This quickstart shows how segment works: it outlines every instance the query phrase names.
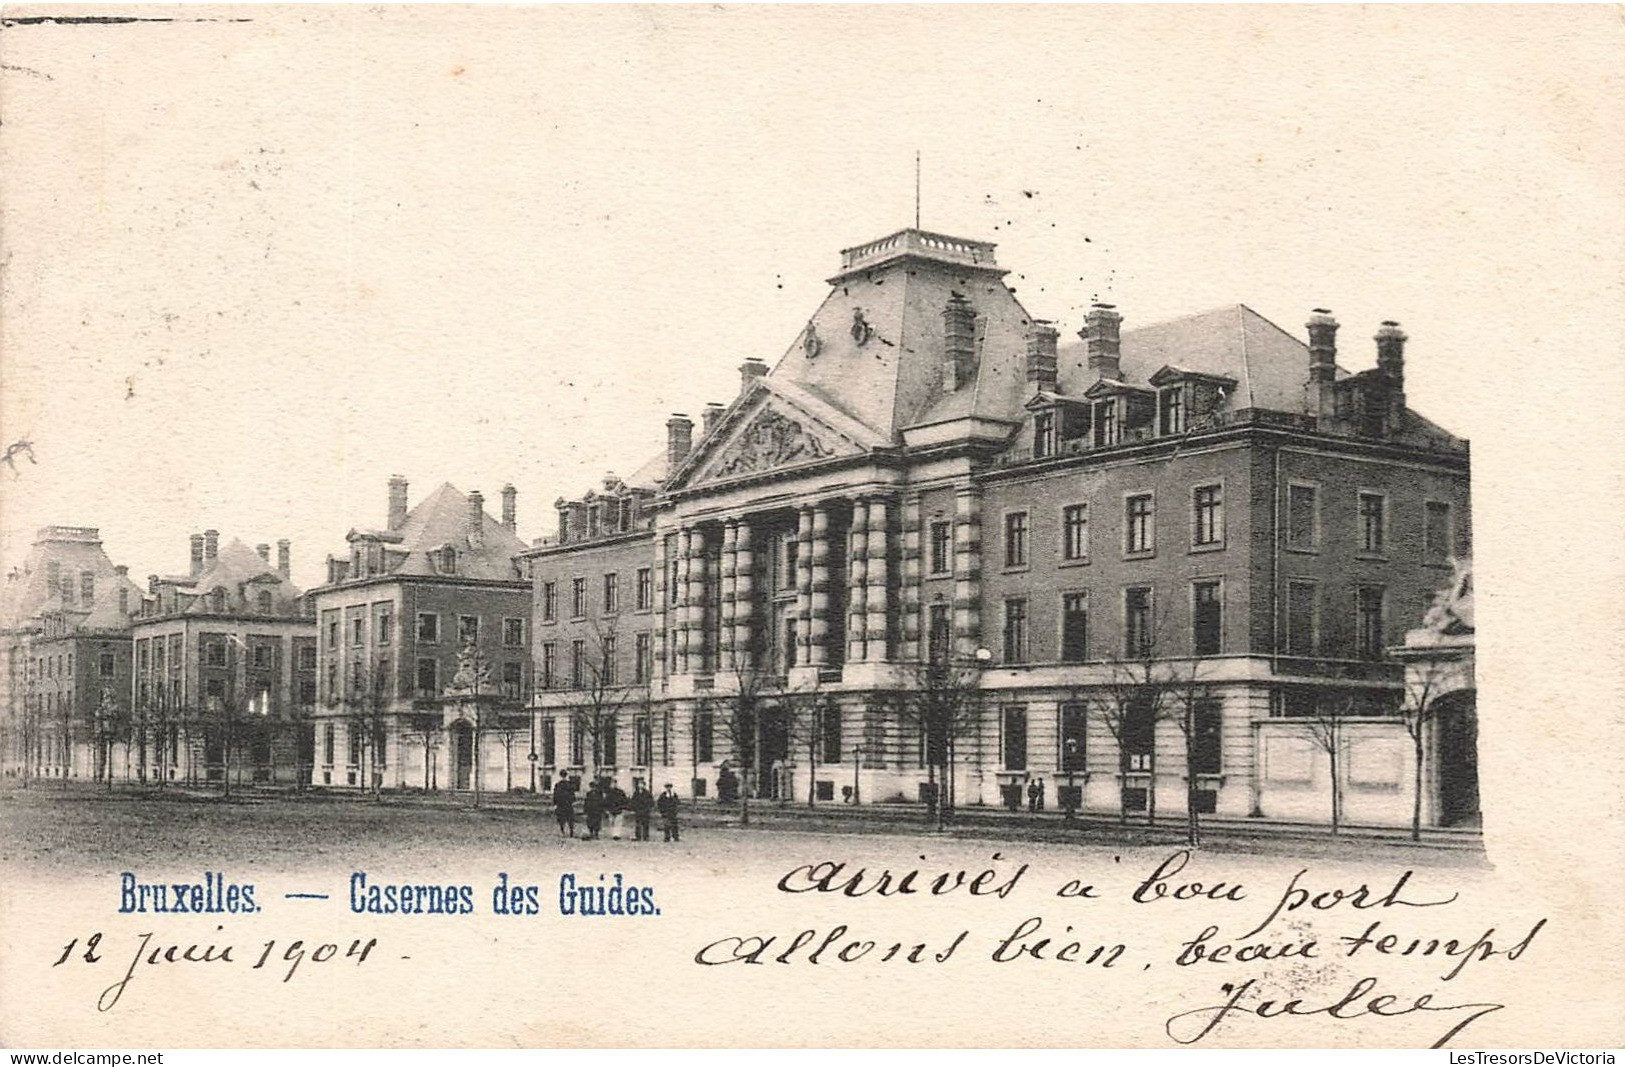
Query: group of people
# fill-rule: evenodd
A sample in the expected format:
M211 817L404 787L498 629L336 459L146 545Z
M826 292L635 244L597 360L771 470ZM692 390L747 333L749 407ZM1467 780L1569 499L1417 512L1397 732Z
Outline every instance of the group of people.
M611 839L618 840L623 836L625 814L630 812L633 820L634 840L647 841L651 839L652 816L656 811L660 815L664 842L679 841L678 809L679 801L672 784L668 783L657 799L640 778L630 796L612 779L595 779L582 797L581 804L585 825L585 839L598 840L607 820ZM576 801L581 789L581 777L560 777L552 791L552 801L561 836L576 837Z

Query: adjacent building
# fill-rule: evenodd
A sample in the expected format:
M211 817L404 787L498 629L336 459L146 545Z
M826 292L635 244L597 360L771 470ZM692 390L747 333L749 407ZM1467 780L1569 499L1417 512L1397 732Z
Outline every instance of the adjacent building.
M482 494L443 484L409 510L407 480L396 476L389 482L387 518L382 526L350 530L346 556L327 558L327 582L310 593L317 626L317 689L311 781L317 785L443 790L531 788L531 719L525 712L530 690L530 588L520 556L526 547L516 534L516 491L510 484L501 491L501 521L486 514Z
M1384 652L1401 641L1471 541L1468 446L1406 405L1406 334L1392 321L1374 329L1374 366L1354 373L1339 362L1338 321L1323 308L1307 316L1307 343L1241 304L1131 330L1116 307L1095 304L1071 345L1018 301L988 243L907 229L843 252L828 294L774 365L747 360L734 399L668 421L666 450L640 471L558 504L559 533L531 548L536 750L543 781L564 772L687 782L696 797L736 778L758 796L863 802L947 798L960 805L1005 803L1040 784L1050 802L1104 812L1207 813L1325 821L1335 800L1346 822L1405 823L1415 800L1402 671ZM1432 805L1436 822L1472 817Z
M178 576L152 575L129 635L133 649L132 715L123 777L154 784L297 784L308 778L313 744L312 717L316 695L316 633L308 602L290 578L290 542L279 540L274 563L268 542L251 547L236 539L221 547L217 530L190 535L189 570Z
M41 528L24 563L9 574L0 595L0 666L4 683L0 713L0 759L7 777L103 779L121 772L126 755L131 669L130 619L140 604L140 589L129 580L126 567L111 563L95 527L49 526Z

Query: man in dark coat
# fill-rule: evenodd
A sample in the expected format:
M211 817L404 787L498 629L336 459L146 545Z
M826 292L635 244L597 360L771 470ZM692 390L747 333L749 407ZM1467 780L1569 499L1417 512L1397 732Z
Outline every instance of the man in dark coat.
M663 792L656 802L656 806L661 817L664 842L679 841L678 809L679 801L672 784L667 782Z
M611 835L613 840L621 840L624 814L628 807L628 796L620 786L612 781L606 793L605 806L610 817Z
M583 805L588 840L595 840L599 838L605 807L605 797L599 782L595 780L585 794Z
M634 839L640 841L650 841L651 816L655 805L655 799L643 781L639 780L636 784L634 792L630 800L630 805L634 820Z
M575 837L575 792L572 782L567 777L561 777L552 792L552 801L561 836L567 832L570 837Z

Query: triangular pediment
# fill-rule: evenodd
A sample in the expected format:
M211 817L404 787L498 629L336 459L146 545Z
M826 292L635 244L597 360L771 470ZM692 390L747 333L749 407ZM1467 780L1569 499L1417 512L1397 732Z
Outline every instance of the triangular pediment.
M727 415L682 466L670 488L688 487L754 476L832 459L865 454L865 447L848 433L836 428L840 413L833 413L829 419L819 417L809 404L799 404L769 387L758 387Z

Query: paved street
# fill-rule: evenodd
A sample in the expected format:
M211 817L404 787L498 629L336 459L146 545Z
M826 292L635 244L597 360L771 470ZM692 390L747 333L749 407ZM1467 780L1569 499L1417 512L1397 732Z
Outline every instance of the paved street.
M468 797L387 796L381 800L350 794L239 793L228 799L210 792L100 790L90 786L35 783L26 790L9 781L0 787L0 865L63 870L99 870L189 856L209 858L209 862L293 868L408 858L432 864L437 856L527 849L550 850L596 847L559 838L550 809L532 797L493 795L477 810ZM820 808L752 801L747 827L738 808L703 802L684 804L682 851L771 847L772 840L836 835L891 836L942 844L951 839L967 847L1016 842L1065 850L1173 849L1185 844L1184 823L1170 821L1152 828L1096 817L1068 826L1060 813L1027 814L993 809L963 809L946 831L936 831L919 805ZM1203 827L1203 847L1208 851L1321 860L1373 861L1420 866L1484 866L1480 837L1469 833L1430 832L1419 846L1404 831L1348 829L1335 838L1324 828L1217 819ZM632 842L630 818L622 842L602 838L596 848L662 849L657 822L651 844Z

